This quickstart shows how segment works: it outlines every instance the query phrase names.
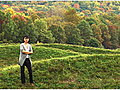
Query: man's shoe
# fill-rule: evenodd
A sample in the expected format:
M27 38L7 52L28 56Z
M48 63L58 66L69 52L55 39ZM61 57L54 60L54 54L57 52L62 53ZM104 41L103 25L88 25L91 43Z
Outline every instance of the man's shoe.
M31 82L31 86L34 86L33 82L32 84Z
M25 83L21 83L25 86L27 85Z

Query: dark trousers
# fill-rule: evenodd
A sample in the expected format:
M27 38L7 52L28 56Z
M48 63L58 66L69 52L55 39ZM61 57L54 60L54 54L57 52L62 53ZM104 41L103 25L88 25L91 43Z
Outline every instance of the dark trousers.
M25 75L24 70L25 72L25 66L26 66L29 72L29 75L30 83L33 83L33 79L32 70L31 64L29 58L26 58L25 62L24 62L23 66L19 66L21 67L21 82L24 83L25 83Z

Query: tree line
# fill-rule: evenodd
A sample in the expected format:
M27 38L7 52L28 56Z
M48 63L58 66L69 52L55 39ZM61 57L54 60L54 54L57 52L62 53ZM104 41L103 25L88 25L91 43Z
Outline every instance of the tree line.
M77 15L77 10L76 12L75 8L68 7L68 8L59 19L59 16L58 18L54 16L53 17L41 18L34 12L33 12L30 10L28 14L29 17L26 17L26 16L19 13L12 14L10 10L6 10L6 12L0 10L0 43L18 43L23 42L23 36L25 35L29 35L30 37L30 41L31 43L35 43L38 41L44 43L62 43L79 45L97 47L109 49L115 49L119 47L120 43L120 28L119 30L120 17L117 15L113 13L105 13L101 15L92 14L91 17L81 17Z

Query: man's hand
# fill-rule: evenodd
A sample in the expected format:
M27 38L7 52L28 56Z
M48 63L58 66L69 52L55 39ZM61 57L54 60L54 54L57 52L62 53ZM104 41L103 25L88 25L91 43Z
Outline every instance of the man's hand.
M29 54L33 54L33 52L29 52Z
M24 50L23 49L22 53L29 54L29 52Z
M33 52L30 52L23 50L22 53L29 54L33 54Z

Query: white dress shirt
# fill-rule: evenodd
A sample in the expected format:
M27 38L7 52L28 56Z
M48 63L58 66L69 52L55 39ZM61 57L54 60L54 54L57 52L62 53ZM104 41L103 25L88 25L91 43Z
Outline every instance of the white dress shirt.
M24 44L25 48L26 47L26 51L30 52L29 51L29 47L27 48L28 43L27 45ZM26 58L29 58L29 55L27 54Z
M23 66L24 62L26 58L29 58L31 63L32 64L31 60L30 55L22 53L23 50L28 51L26 50L30 51L29 50L33 52L32 46L28 43L28 50L25 44L23 43L21 43L20 46L20 51L19 62L20 66Z

